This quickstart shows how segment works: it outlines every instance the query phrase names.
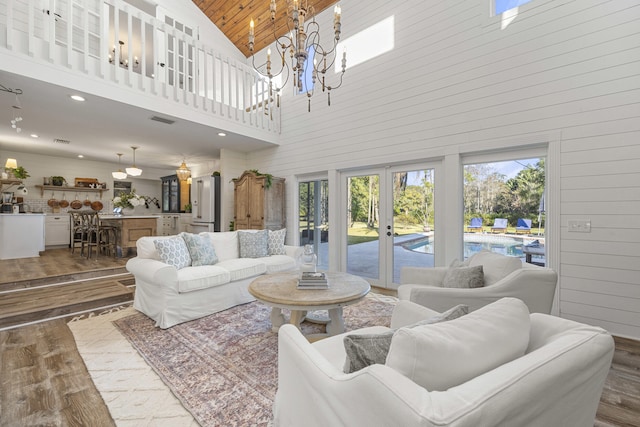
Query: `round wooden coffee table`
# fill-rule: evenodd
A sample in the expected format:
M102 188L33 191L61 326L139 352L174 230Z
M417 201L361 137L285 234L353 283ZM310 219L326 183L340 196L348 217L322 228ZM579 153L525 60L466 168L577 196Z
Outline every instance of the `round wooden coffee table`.
M299 272L289 272L265 275L256 278L249 286L249 292L258 300L272 307L271 317L272 329L275 333L286 321L281 309L289 309L291 313L289 322L299 328L308 311L321 310L328 310L329 318L326 329L328 335L336 335L345 331L342 307L353 304L363 299L370 290L370 284L362 278L350 274L338 272L326 272L329 289L297 289Z

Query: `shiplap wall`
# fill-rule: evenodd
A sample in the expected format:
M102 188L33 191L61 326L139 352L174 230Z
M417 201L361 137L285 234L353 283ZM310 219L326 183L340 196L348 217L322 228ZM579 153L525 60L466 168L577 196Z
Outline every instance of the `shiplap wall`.
M509 140L560 144L560 182L550 183L559 193L559 233L560 315L602 326L619 335L640 338L640 119L640 3L636 0L534 0L520 8L518 17L502 31L499 17L488 17L489 0L406 2L371 1L366 4L353 0L342 0L343 39L392 15L395 27L394 50L347 70L343 87L332 94L332 106L326 107L326 98L316 96L308 114L304 97L283 97L281 146L247 156L250 167L288 178L289 183L295 182L295 175L441 158L492 149L509 145ZM591 233L569 233L567 220L591 219ZM330 10L319 17L325 29L331 29ZM295 196L295 185L288 185L288 207ZM446 221L461 217L458 213L445 212ZM339 207L339 200L331 199L330 206Z

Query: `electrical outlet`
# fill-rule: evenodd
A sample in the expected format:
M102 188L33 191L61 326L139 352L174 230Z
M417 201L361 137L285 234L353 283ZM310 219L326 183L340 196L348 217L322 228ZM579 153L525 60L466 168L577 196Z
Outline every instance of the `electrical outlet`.
M589 233L591 229L591 225L590 220L569 220L568 223L568 231L571 232L576 232Z

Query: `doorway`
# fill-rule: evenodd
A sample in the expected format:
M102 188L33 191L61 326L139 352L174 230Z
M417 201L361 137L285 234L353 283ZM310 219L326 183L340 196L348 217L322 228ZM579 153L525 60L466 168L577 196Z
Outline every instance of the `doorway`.
M344 205L343 210L343 270L368 279L375 286L395 289L399 285L401 268L405 266L415 266L428 267L434 265L435 248L433 244L435 229L435 183L436 169L434 165L425 164L396 167L391 167L346 173L343 182Z

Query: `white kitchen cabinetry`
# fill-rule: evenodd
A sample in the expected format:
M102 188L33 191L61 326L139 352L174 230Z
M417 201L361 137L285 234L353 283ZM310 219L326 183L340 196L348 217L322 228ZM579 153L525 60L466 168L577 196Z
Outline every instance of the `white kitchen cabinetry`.
M180 215L179 232L189 232L189 227L192 222L192 213L184 213Z
M70 216L66 214L64 215L45 215L45 247L54 246L69 246L70 242Z
M175 235L180 232L180 214L162 214L160 219L161 227L161 235L166 236Z

